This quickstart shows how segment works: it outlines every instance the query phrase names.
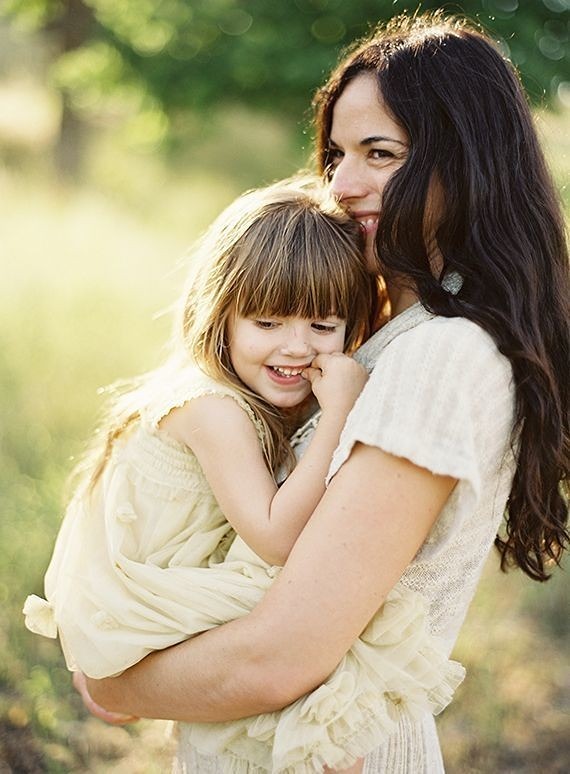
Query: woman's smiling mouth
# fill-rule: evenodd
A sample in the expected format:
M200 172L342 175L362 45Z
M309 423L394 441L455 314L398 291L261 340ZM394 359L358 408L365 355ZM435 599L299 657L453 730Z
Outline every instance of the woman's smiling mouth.
M359 222L364 227L367 234L373 233L377 230L379 216L377 212L367 212L351 212L351 217Z

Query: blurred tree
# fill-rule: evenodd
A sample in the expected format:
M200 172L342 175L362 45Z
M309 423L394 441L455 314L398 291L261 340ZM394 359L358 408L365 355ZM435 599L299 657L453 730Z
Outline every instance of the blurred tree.
M62 33L53 73L56 85L67 97L63 114L63 138L71 116L67 108L72 103L76 112L100 110L103 102L129 106L138 115L140 132L160 140L187 110L201 111L229 101L237 101L282 115L285 119L301 121L316 87L336 60L340 48L366 33L371 27L401 11L415 11L419 1L391 0L282 0L273 4L260 0L70 0L5 0L4 13L15 20ZM464 13L491 32L519 68L532 100L548 102L559 88L566 88L570 80L569 29L570 0L469 0L445 4L424 0L422 10L441 8Z
M59 55L63 57L79 48L87 42L92 28L94 19L92 9L80 0L68 0L51 24L51 31L57 36L58 42ZM62 96L60 135L55 151L57 167L64 176L73 177L80 165L83 138L82 123L75 110L69 93L63 89Z
M30 29L40 28L49 37L54 60L59 61L88 43L93 32L94 24L94 17L92 8L81 0L65 0L61 2L50 0L9 0L1 12L16 19L21 25ZM75 108L72 95L68 90L61 88L60 131L58 141L54 150L56 166L63 177L74 177L80 165L82 151L83 123Z

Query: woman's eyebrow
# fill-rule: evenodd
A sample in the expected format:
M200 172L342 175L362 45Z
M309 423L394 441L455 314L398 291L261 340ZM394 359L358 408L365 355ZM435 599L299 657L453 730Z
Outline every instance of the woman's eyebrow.
M367 137L360 141L359 144L361 146L367 146L374 143L379 142L390 142L398 144L404 147L408 147L407 143L398 139L382 135L375 135L373 136ZM338 144L329 136L328 145L330 147L339 148Z
M360 145L364 146L372 144L376 142L389 142L396 143L405 147L407 147L407 143L392 137L381 135L376 135L367 137L360 141Z

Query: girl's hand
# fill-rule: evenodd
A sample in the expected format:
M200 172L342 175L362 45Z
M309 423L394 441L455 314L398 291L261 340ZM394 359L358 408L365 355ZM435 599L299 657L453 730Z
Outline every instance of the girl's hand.
M81 672L74 672L72 680L75 688L79 693L86 708L92 715L110 724L117 725L123 725L138 720L138 717L124 714L107 711L93 700L90 695L88 689L85 675Z
M331 354L318 354L312 362L311 366L303 371L303 377L311 382L312 390L323 412L334 412L347 416L368 379L368 374L365 368L350 357L342 353L333 353Z

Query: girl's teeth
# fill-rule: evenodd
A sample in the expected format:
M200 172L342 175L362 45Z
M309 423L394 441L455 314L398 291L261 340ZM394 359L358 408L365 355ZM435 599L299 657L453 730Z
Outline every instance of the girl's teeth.
M292 369L284 368L273 366L273 370L274 370L280 374L288 377L295 376L299 375L303 369Z

